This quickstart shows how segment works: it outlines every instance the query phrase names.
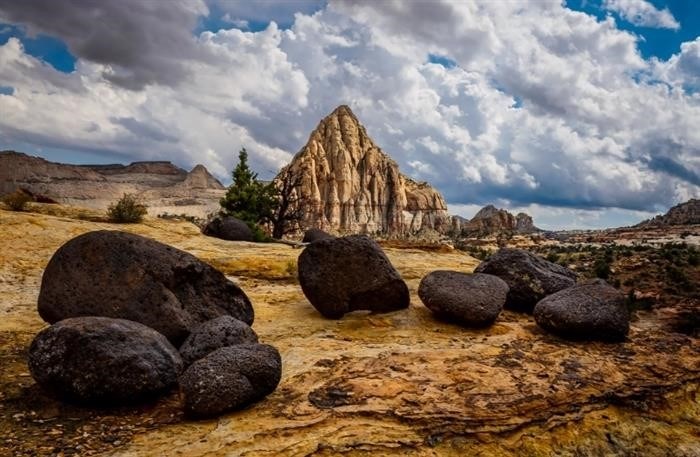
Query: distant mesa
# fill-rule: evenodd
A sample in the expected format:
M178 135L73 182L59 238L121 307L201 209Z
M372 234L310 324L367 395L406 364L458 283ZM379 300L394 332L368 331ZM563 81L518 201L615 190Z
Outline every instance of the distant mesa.
M301 229L317 228L328 232L345 234L354 233L404 235L426 230L447 231L451 226L451 219L447 212L447 206L441 194L427 183L419 183L400 173L397 163L375 144L348 106L341 105L319 123L310 136L306 145L296 154L291 163L279 173L277 180L289 174L301 181L300 189L301 199L307 207Z
M149 213L156 214L168 212L172 214L186 214L202 218L219 208L219 200L225 192L225 187L202 165L197 165L189 173L168 161L142 161L129 164L75 165L51 162L44 159L13 151L1 151L0 156L0 195L8 194L19 188L31 195L40 196L45 200L97 209L105 209L125 193L137 194L149 208Z
M492 205L487 205L480 210L471 220L461 218L461 232L465 235L481 236L507 232L518 234L529 234L542 231L534 225L532 216L522 212L515 215L503 209L498 209Z
M659 215L651 219L642 222L634 227L640 227L640 228L664 226L700 224L700 199L691 199L688 201L677 205L670 208L668 212L663 215Z

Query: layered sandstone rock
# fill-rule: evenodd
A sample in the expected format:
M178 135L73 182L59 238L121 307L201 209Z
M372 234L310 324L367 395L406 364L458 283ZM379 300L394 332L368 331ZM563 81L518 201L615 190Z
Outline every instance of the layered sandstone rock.
M0 155L0 196L21 188L34 195L40 195L57 202L97 209L105 209L125 193L137 194L149 208L149 213L156 215L161 213L182 214L203 217L219 208L218 202L225 192L224 186L210 174L204 166L198 165L188 172L167 161L135 162L128 165L115 164L99 165L73 165L51 162L44 159L12 151L2 151Z
M401 174L397 164L372 141L349 107L342 105L325 118L311 134L308 142L281 173L278 180L288 173L301 177L301 185L298 190L307 209L301 229L317 228L336 233L379 233L397 235L412 233L423 229L448 230L451 223L443 197L427 183L418 183Z
M462 223L460 228L463 233L471 235L487 235L496 233L507 232L522 234L532 233L540 230L534 226L532 217L525 213L519 213L515 216L506 210L502 209L498 209L492 205L487 205L478 212L471 220Z

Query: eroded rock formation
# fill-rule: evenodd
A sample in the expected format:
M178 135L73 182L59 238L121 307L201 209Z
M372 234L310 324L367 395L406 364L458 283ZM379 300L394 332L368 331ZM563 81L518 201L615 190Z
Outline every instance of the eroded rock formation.
M219 200L225 192L223 185L210 174L204 166L198 165L188 172L167 161L135 162L129 165L116 164L96 165L75 165L56 163L14 151L1 151L0 156L0 195L8 194L20 188L35 196L39 196L61 203L97 209L105 209L125 193L137 194L149 208L149 213L155 215L163 213L184 214L202 218L219 208Z
M287 173L301 176L301 185L298 189L307 208L301 229L308 229L313 227L336 233L367 233L404 234L417 232L423 229L448 230L451 223L446 204L441 194L428 184L416 182L401 174L397 164L372 141L349 107L342 105L325 118L311 134L308 142L281 173L278 179Z
M518 213L516 216L504 209L498 209L492 205L487 205L478 212L471 220L462 222L460 226L462 233L470 235L486 235L504 232L510 232L520 234L525 234L540 231L534 225L532 217L525 213Z

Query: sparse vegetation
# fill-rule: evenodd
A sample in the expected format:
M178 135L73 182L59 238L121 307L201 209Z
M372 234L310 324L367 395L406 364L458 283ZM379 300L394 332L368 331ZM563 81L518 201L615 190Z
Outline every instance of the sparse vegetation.
M133 194L124 194L119 200L108 207L107 215L110 222L123 223L135 223L140 222L147 213L147 207Z
M19 189L12 193L7 195L3 197L2 201L10 210L15 211L23 211L26 209L26 205L32 200L31 196Z

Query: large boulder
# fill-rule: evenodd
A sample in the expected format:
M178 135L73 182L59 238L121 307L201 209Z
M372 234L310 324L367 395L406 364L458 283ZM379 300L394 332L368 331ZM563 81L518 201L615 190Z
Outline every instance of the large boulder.
M184 342L180 348L180 352L186 367L217 349L224 347L242 344L258 343L258 339L257 335L249 325L231 316L225 315L206 322L194 329Z
M353 235L347 237L327 239L315 242L306 247L298 258L298 275L300 284L305 295L314 307L325 317L335 319L341 318L347 312L358 310L369 310L377 312L387 312L409 307L409 294L407 286L397 271L376 242L365 236Z
M230 315L249 324L253 323L253 308L246 294L220 272L190 254L145 237L118 231L96 231L81 235L69 241L56 251L44 271L38 302L39 313L46 322L53 323L66 318L80 316L101 316L127 319L142 323L160 332L175 344L180 344L198 324L222 315Z
M320 229L316 228L312 228L305 231L302 241L304 243L311 243L322 240L335 238L334 236Z
M564 338L576 340L590 340L617 341L624 340L629 330L629 312L625 303L625 295L602 280L595 280L587 283L576 285L548 296L536 304L533 312L535 320L540 327Z
M274 347L262 344L248 344L221 348L194 362L181 376L179 382L184 398L184 407L187 414L197 417L210 417L229 410L239 409L263 398L275 390L281 378L281 357Z
M478 327L486 326L493 323L503 308L509 288L505 282L498 277L486 274L467 274L454 271L433 271L422 279L419 286L418 294L425 306L442 319L462 325Z
M563 266L550 262L525 250L510 248L502 248L493 255L488 260L481 263L474 271L478 273L484 273L497 276L505 281L510 288L506 299L505 307L519 311L531 312L535 304L546 296L574 285L576 281L576 273Z
M205 225L202 231L204 235L210 236L231 241L254 241L254 236L252 231L248 225L243 221L231 216L217 216Z
M78 317L63 320L41 331L31 343L28 363L32 376L41 387L62 399L84 403L113 404L136 401L153 397L176 383L183 366L181 358L177 351L163 335L144 325L132 321L102 317Z

